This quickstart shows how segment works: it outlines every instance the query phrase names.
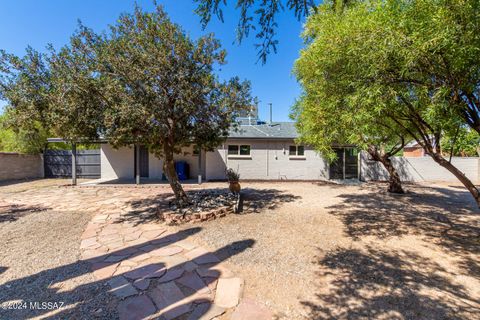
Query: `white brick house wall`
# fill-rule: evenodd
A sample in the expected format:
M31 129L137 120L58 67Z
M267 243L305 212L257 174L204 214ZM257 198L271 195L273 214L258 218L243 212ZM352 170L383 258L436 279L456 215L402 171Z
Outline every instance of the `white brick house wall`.
M320 155L310 148L305 147L305 157L289 157L289 145L295 145L293 139L229 139L214 152L207 153L207 179L222 179L225 177L224 173L226 168L231 168L240 173L241 179L264 180L323 180L328 179L328 164ZM240 157L228 155L228 145L250 145L251 151L250 157Z
M264 180L321 180L328 179L328 165L320 155L310 148L305 147L305 157L289 157L289 145L295 145L293 139L228 139L225 143L212 152L202 152L202 171L206 180L216 180L225 179L225 168L231 168L240 173L241 179ZM134 153L133 148L126 148L114 149L108 144L102 144L101 149L101 175L103 180L124 179L133 179ZM193 154L193 146L182 150L181 154L175 155L175 159L187 161L190 166L190 176L194 179L198 174L198 156ZM162 161L150 153L149 160L149 178L156 179L162 179ZM236 157L227 155L228 144L249 145L251 152L250 157Z

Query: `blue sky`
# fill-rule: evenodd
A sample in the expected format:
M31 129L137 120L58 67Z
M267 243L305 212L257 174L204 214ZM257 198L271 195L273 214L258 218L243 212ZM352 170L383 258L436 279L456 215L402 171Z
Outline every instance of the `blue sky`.
M273 121L287 121L291 105L300 92L299 86L291 73L292 67L302 45L300 37L302 23L297 21L290 12L285 12L278 17L279 26L278 35L279 42L278 53L270 55L266 65L257 62L254 34L240 45L234 44L236 24L238 20L238 13L231 9L224 11L225 23L214 20L209 25L206 31L202 30L199 17L193 12L195 5L193 0L158 0L164 7L172 20L182 26L187 33L196 38L207 32L213 32L228 52L227 58L228 64L222 67L218 74L222 78L228 78L237 75L252 82L253 94L259 98L259 112L262 119L268 119L268 103L273 103ZM76 27L78 19L88 26L99 32L106 29L107 25L113 23L120 13L133 10L134 1L122 0L51 0L47 1L29 0L16 0L14 1L3 1L0 13L0 48L18 55L23 55L28 44L41 52L49 42L57 48L65 44ZM143 9L153 10L153 2L148 0L137 2ZM0 108L6 103L0 101Z

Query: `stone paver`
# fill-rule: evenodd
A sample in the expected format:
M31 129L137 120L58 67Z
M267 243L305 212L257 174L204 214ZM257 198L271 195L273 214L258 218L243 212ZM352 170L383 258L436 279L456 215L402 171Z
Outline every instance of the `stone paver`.
M159 278L166 273L166 269L164 265L162 264L151 264L153 265L149 265L134 269L125 273L125 277L126 277L133 280L143 279L154 278Z
M191 311L192 307L191 303L188 300L177 285L173 281L157 285L157 288L153 289L149 294L152 299L159 310L160 314L167 320L174 319L182 315Z
M175 267L167 270L166 274L158 280L159 283L168 282L177 279L181 277L185 271L186 270L182 267Z
M194 270L193 272L187 272L180 278L176 280L176 282L185 286L199 293L210 293L210 289L208 287L197 274Z
M219 316L225 313L226 308L222 308L214 304L207 303L203 303L198 305L197 306L190 315L188 319L186 320L209 320ZM252 318L248 320L256 320L258 319Z
M124 298L135 295L139 292L132 286L132 285L129 281L122 276L117 276L119 277L115 277L108 281L109 286L110 285L111 289L109 292L113 293L116 296L123 299Z
M233 313L230 320L249 320L253 319L258 320L269 320L273 318L272 313L265 307L261 305L255 301L251 299L245 298L238 306Z
M205 249L200 247L198 247L185 254L186 257L194 261L195 263L200 264L219 263L220 261L215 255L209 252Z
M144 212L135 205L145 199L158 199L159 194L172 191L167 187L144 188L72 187L49 188L47 192L30 191L20 194L13 194L8 200L9 205L19 203L26 205L47 207L59 211L79 211L97 213L86 226L79 245L81 250L81 259L89 263L93 274L98 281L106 281L105 289L119 298L117 308L120 319L143 319L147 318L176 319L212 319L225 314L248 315L253 309L249 303L239 305L240 310L232 310L240 303L243 281L224 266L215 254L190 241L187 235L175 232L173 228L151 219L150 207Z
M93 219L84 231L89 237L84 236L81 243L82 257L92 263L92 270L97 280L106 280L110 288L110 292L122 300L118 303L118 311L121 319L141 319L150 315L164 319L213 319L225 313L227 309L236 307L240 298L243 281L238 278L234 278L234 274L223 265L216 255L202 247L197 246L180 235L169 231L159 223L135 224L122 220L122 214L101 214Z
M218 280L218 281L215 299L215 304L221 307L228 308L232 308L238 305L240 298L243 282L243 280L239 278L222 278Z
M119 316L120 320L138 320L143 319L155 313L156 309L154 305L148 297L144 295L130 297L124 300L119 302L118 308Z

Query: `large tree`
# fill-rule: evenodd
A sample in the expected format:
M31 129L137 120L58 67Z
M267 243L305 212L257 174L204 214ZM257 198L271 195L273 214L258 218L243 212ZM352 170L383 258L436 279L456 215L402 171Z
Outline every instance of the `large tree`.
M465 185L480 206L479 191L467 177L443 156L440 144L442 133L451 131L461 121L470 123L462 114L460 105L467 105L458 101L456 94L448 84L440 80L448 73L449 68L430 65L442 62L442 52L454 53L452 48L470 53L480 50L472 31L479 22L449 19L456 11L460 17L473 17L478 11L475 1L419 0L415 1L391 0L361 3L347 7L341 15L332 11L329 5L320 6L318 13L309 19L304 36L307 40L307 48L302 51L297 68L307 70L301 81L307 95L314 99L323 97L317 93L328 81L330 86L336 86L342 94L331 97L350 114L368 114L395 124L396 129L416 140L435 161L456 176ZM478 88L479 80L470 72L459 80L471 89ZM458 65L469 64L474 59L459 52ZM462 32L456 32L463 27L469 36L461 37Z
M50 45L47 49L47 53L41 53L29 47L25 56L21 58L0 50L0 97L8 101L7 111L9 115L9 126L23 130L32 131L40 125L53 135L63 137L70 141L86 138L97 138L101 131L103 105L100 93L102 88L95 73L95 58L88 54L85 45L78 41L78 37L74 36L71 40L71 44L63 47L58 53Z
M109 30L99 35L82 25L72 37L70 43L57 52L51 48L45 60L38 54L39 67L25 71L31 64L32 58L19 59L11 55L4 55L2 66L3 75L2 91L20 120L31 116L38 117L60 136L73 141L103 137L116 147L142 144L164 160L164 171L180 206L188 206L189 200L180 183L174 167L174 154L186 146L195 144L206 150L210 150L217 146L225 139L238 111L252 104L249 82L241 82L237 77L221 83L214 73L216 67L224 63L226 53L221 49L219 41L208 35L194 41L177 25L171 22L159 5L154 12L144 12L137 6L132 14L123 14Z
M409 137L399 130L394 122L388 120L370 113L366 110L346 108L342 99L343 95L342 88L336 85L338 81L342 81L341 74L332 74L328 81L316 82L309 86L309 81L319 69L310 69L308 58L302 58L297 63L295 72L299 80L303 85L305 92L293 108L292 116L296 121L296 126L300 136L299 140L312 146L324 156L331 161L335 158L334 146L346 144L352 144L367 152L372 160L379 162L384 166L389 175L389 184L388 191L394 193L404 193L400 177L392 161L392 157L402 150Z
M226 137L237 111L251 104L249 82L241 82L236 78L221 83L213 73L215 65L224 64L226 52L220 49L220 43L210 35L202 37L195 41L189 38L179 26L171 22L161 7L157 7L155 13L147 13L136 7L134 14L123 14L116 24L110 27L110 32L99 39L95 45L98 51L99 72L106 81L106 99L111 102L105 113L105 135L114 146L130 145L133 141L144 145L164 160L164 172L175 194L179 205L183 206L189 202L178 179L174 166L174 155L187 145L195 144L205 149L211 149L219 145ZM96 38L87 31L86 40Z

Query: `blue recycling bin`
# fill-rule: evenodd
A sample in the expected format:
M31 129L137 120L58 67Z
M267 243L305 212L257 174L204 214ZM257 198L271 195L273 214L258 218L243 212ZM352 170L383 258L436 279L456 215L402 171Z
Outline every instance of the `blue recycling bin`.
M175 163L175 169L177 173L179 180L187 180L189 177L189 164L185 161L178 161L176 162Z

